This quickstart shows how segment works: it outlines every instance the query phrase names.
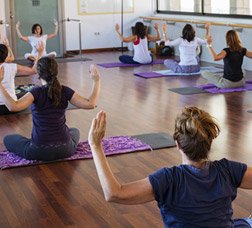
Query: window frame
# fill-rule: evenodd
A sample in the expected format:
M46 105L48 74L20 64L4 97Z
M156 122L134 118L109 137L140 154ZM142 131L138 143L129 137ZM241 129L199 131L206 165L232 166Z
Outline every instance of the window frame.
M181 15L192 15L196 16L211 17L216 17L233 18L250 19L252 18L252 15L234 14L227 14L209 13L205 13L204 10L204 0L201 0L201 12L192 12L178 11L160 10L158 8L159 4L159 0L156 0L156 13L159 14L164 14Z

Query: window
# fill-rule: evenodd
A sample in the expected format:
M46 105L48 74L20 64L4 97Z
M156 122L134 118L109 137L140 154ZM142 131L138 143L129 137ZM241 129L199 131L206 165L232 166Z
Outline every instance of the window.
M182 14L191 14L213 16L236 17L252 17L252 0L196 0L157 0L157 13Z
M156 0L158 1L157 6L158 4L158 10L163 11L181 12L196 13L201 13L201 0Z

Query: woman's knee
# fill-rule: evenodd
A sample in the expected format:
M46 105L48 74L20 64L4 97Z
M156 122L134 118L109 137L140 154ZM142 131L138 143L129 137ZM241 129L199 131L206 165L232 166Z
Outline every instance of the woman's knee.
M119 61L123 63L127 62L126 59L127 57L125 55L121 55L120 57L119 55Z
M10 135L8 135L3 138L3 142L6 148L8 149L9 147L10 144L11 146L11 139Z
M174 71L174 69L176 69L178 65L178 61L177 63L176 61L171 59L168 59L164 61L164 65L168 68Z
M206 79L208 79L208 78L213 76L213 74L211 72L207 71L202 71L201 74L202 77Z
M80 131L76 128L70 128L69 131L70 134L72 139L75 143L76 144L78 144L80 137Z

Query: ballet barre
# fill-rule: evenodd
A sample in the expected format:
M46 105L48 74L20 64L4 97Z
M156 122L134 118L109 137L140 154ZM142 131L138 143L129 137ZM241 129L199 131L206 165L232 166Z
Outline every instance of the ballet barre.
M150 22L154 20L163 21L165 21L169 23L177 23L175 22L182 23L190 23L199 25L203 25L210 21L206 21L196 20L178 19L162 17L139 17L144 20L142 21L149 22ZM252 24L244 24L220 22L211 22L211 25L218 26L228 26L233 28L236 30L240 30L241 32L243 28L252 28Z

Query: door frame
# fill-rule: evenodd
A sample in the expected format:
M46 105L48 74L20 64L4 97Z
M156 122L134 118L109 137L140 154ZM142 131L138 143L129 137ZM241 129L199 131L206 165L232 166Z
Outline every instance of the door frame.
M6 34L8 38L9 36L10 43L15 57L16 55L17 57L17 48L16 41L15 37L17 36L16 29L16 22L14 12L15 12L14 1L16 0L10 0L5 2L5 13L6 11L5 19L7 24L9 24L9 25L6 29ZM66 53L65 34L65 25L64 21L66 20L62 19L65 17L64 12L65 7L64 3L65 2L61 0L57 0L58 2L58 18L57 18L59 25L59 32L58 32L60 43L60 53L58 53L59 58L60 57L64 57L65 51Z

